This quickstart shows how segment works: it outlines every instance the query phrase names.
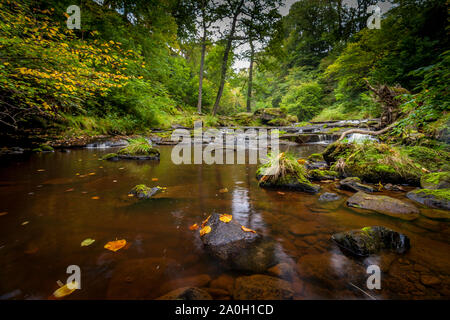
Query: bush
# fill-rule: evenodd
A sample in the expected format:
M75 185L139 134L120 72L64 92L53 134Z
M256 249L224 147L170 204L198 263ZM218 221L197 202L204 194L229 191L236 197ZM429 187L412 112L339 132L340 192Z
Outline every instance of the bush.
M288 112L296 115L299 121L309 120L319 113L321 109L321 104L323 96L323 92L321 86L317 82L311 81L312 82L303 83L290 89L283 97L279 108L286 108Z

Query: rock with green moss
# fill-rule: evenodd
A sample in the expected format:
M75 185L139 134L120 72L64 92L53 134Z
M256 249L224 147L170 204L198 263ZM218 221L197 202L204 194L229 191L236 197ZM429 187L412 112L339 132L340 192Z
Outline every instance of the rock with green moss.
M417 219L419 216L419 210L413 205L409 203L393 198L386 196L378 196L372 195L362 192L358 192L347 200L347 205L351 207L370 210L389 216L409 221Z
M327 147L323 154L324 159L331 165L331 170L337 171L344 176L351 177L357 177L367 182L377 183L381 182L385 183L402 184L406 183L414 185L419 185L420 177L423 173L422 166L408 156L403 149L385 144L370 141L361 144L349 143L334 143Z
M49 145L45 144L41 144L38 148L35 148L31 151L39 153L40 152L54 152L54 148Z
M432 189L430 190L445 189L450 188L450 171L445 171L447 172L439 172L426 174L422 176L420 180L420 184L423 189Z
M276 118L267 122L268 125L273 126L287 126L291 123L286 119L280 118Z
M152 147L152 145L146 138L140 137L141 138L128 139L129 145L123 148L118 151L117 155L119 159L142 160L160 160L160 153L158 149Z
M372 226L354 230L333 234L331 238L341 249L344 253L350 253L357 256L363 257L378 253L382 250L387 250L402 254L406 252L410 249L410 239L405 235L384 227L382 226Z
M432 190L430 189L417 189L409 192L405 195L410 199L429 207L434 208L441 209L450 210L450 187L445 189Z
M281 153L280 155L274 156L266 163L259 167L256 173L256 176L259 182L259 186L263 188L284 189L302 191L310 193L316 193L320 190L320 186L312 184L307 178L306 170L303 165L301 165L297 162L296 158L291 155Z
M308 156L307 160L313 162L323 162L324 160L323 155L319 153L314 153L309 156Z
M151 188L143 184L139 184L141 185L137 185L128 193L135 196L140 199L148 199L152 197L158 193L161 189L162 188L156 187Z
M408 147L403 147L402 149L405 154L416 163L421 166L433 172L440 171L449 171L450 169L449 162L450 164L450 152L443 150L430 148L423 146L412 146Z
M308 175L310 179L316 181L329 180L333 180L337 178L338 177L338 173L334 171L317 169L313 169L308 171Z
M371 193L376 191L376 189L371 186L364 184L362 184L360 179L357 177L349 177L344 179L339 182L339 188L342 189L356 192L360 191L365 192L369 192Z
M116 161L120 160L119 159L118 155L116 154L118 153L109 153L107 154L102 157L101 156L101 160Z

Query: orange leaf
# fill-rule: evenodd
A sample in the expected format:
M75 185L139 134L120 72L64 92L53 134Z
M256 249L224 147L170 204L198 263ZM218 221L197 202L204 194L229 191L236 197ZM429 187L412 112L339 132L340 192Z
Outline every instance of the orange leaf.
M136 195L132 194L128 194L128 197L134 197Z
M199 228L198 224L194 224L190 226L189 229L192 230L197 230Z
M223 188L219 190L219 193L227 193L228 191L228 189L227 188Z
M202 229L206 224L211 216L210 214L202 223L201 225Z
M0 212L0 216L4 216L5 215L9 213L7 212Z
M278 191L277 193L280 195L285 195L285 193L283 192Z
M232 219L232 215L228 214L222 214L219 219L223 222L227 223L231 221Z
M121 240L111 241L109 242L103 247L107 249L115 252L124 247L126 244L127 243L125 239Z
M200 233L200 236L202 236L210 232L211 232L211 227L209 226L205 226L205 227L201 229L199 233Z
M92 197L91 198L91 199L96 200L100 199L100 197L98 196L94 196Z
M249 228L247 228L243 226L241 226L241 229L245 232L251 232L256 234L256 231L253 230Z
M158 181L158 178L152 178L152 181Z
M70 192L74 191L74 188L69 188L71 189L68 189L64 192Z
M298 159L297 162L301 165L305 164L306 162L306 160L304 159Z

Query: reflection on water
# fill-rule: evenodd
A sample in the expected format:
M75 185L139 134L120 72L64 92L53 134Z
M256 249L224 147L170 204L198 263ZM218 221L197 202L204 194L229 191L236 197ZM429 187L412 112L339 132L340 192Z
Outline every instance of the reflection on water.
M70 295L67 299L139 298L153 299L182 286L207 287L216 299L232 299L233 279L247 274L225 269L204 252L198 232L190 231L188 226L200 222L213 212L232 213L237 222L277 241L274 252L284 264L266 273L286 279L293 288L295 299L370 299L366 294L366 267L371 264L379 264L382 271L382 289L368 292L377 299L402 298L449 299L450 230L448 222L421 218L413 222L403 222L373 213L362 212L346 207L345 200L351 193L338 190L334 184L322 184L323 190L340 193L343 199L332 203L318 203L318 196L296 192L279 193L259 188L255 177L256 165L174 165L170 160L171 147L161 147L160 163L131 161L109 162L97 160L109 150L88 149L37 155L18 161L2 163L0 171L0 212L8 212L0 217L0 299L48 299L57 287L56 280L67 280L66 267L73 264L79 265L82 271L82 289ZM413 249L402 257L386 252L363 260L345 256L329 239L332 233L373 225L381 225L409 235ZM141 183L168 187L165 192L148 201L139 201L126 195L133 186ZM323 149L319 144L298 147L280 146L303 157ZM130 245L114 253L103 248L106 242L125 238ZM81 248L80 243L89 237L97 240L90 246ZM388 195L405 200L404 193L397 192ZM227 188L229 192L219 193L221 188Z

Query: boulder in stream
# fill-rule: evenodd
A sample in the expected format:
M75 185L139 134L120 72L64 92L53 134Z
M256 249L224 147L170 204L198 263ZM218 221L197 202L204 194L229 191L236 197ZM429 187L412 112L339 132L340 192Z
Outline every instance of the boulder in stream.
M210 232L200 237L207 252L220 261L227 267L232 269L256 272L263 272L277 263L276 250L276 242L268 238L264 238L260 235L256 233L244 231L241 225L233 219L228 222L220 221L221 214L213 213L204 226L211 228Z
M162 188L156 187L151 188L143 184L139 184L141 185L137 185L128 193L135 196L140 199L148 199L152 197L158 193L161 189Z
M382 214L397 218L404 220L413 220L419 218L419 210L413 205L402 201L397 199L386 196L380 196L370 195L360 191L355 194L347 200L347 206L354 207L364 209L372 210Z
M355 230L354 230L333 234L331 238L344 252L347 252L357 256L368 256L379 252L384 249L393 251L400 254L407 252L410 248L410 239L405 235L381 226L373 226Z
M362 184L360 179L357 177L349 177L344 179L339 182L339 187L342 189L358 192L358 191L367 192L374 192L377 190L376 189L368 185L364 184Z
M341 197L338 195L339 194L326 192L320 195L318 200L321 201L336 201L340 199Z
M269 276L256 274L251 276L243 276L236 279L233 295L234 300L288 300L293 298L294 292L289 282L281 279Z
M432 208L450 210L450 188L445 189L439 189L435 190L427 189L418 189L411 191L406 194L407 197L412 200Z

